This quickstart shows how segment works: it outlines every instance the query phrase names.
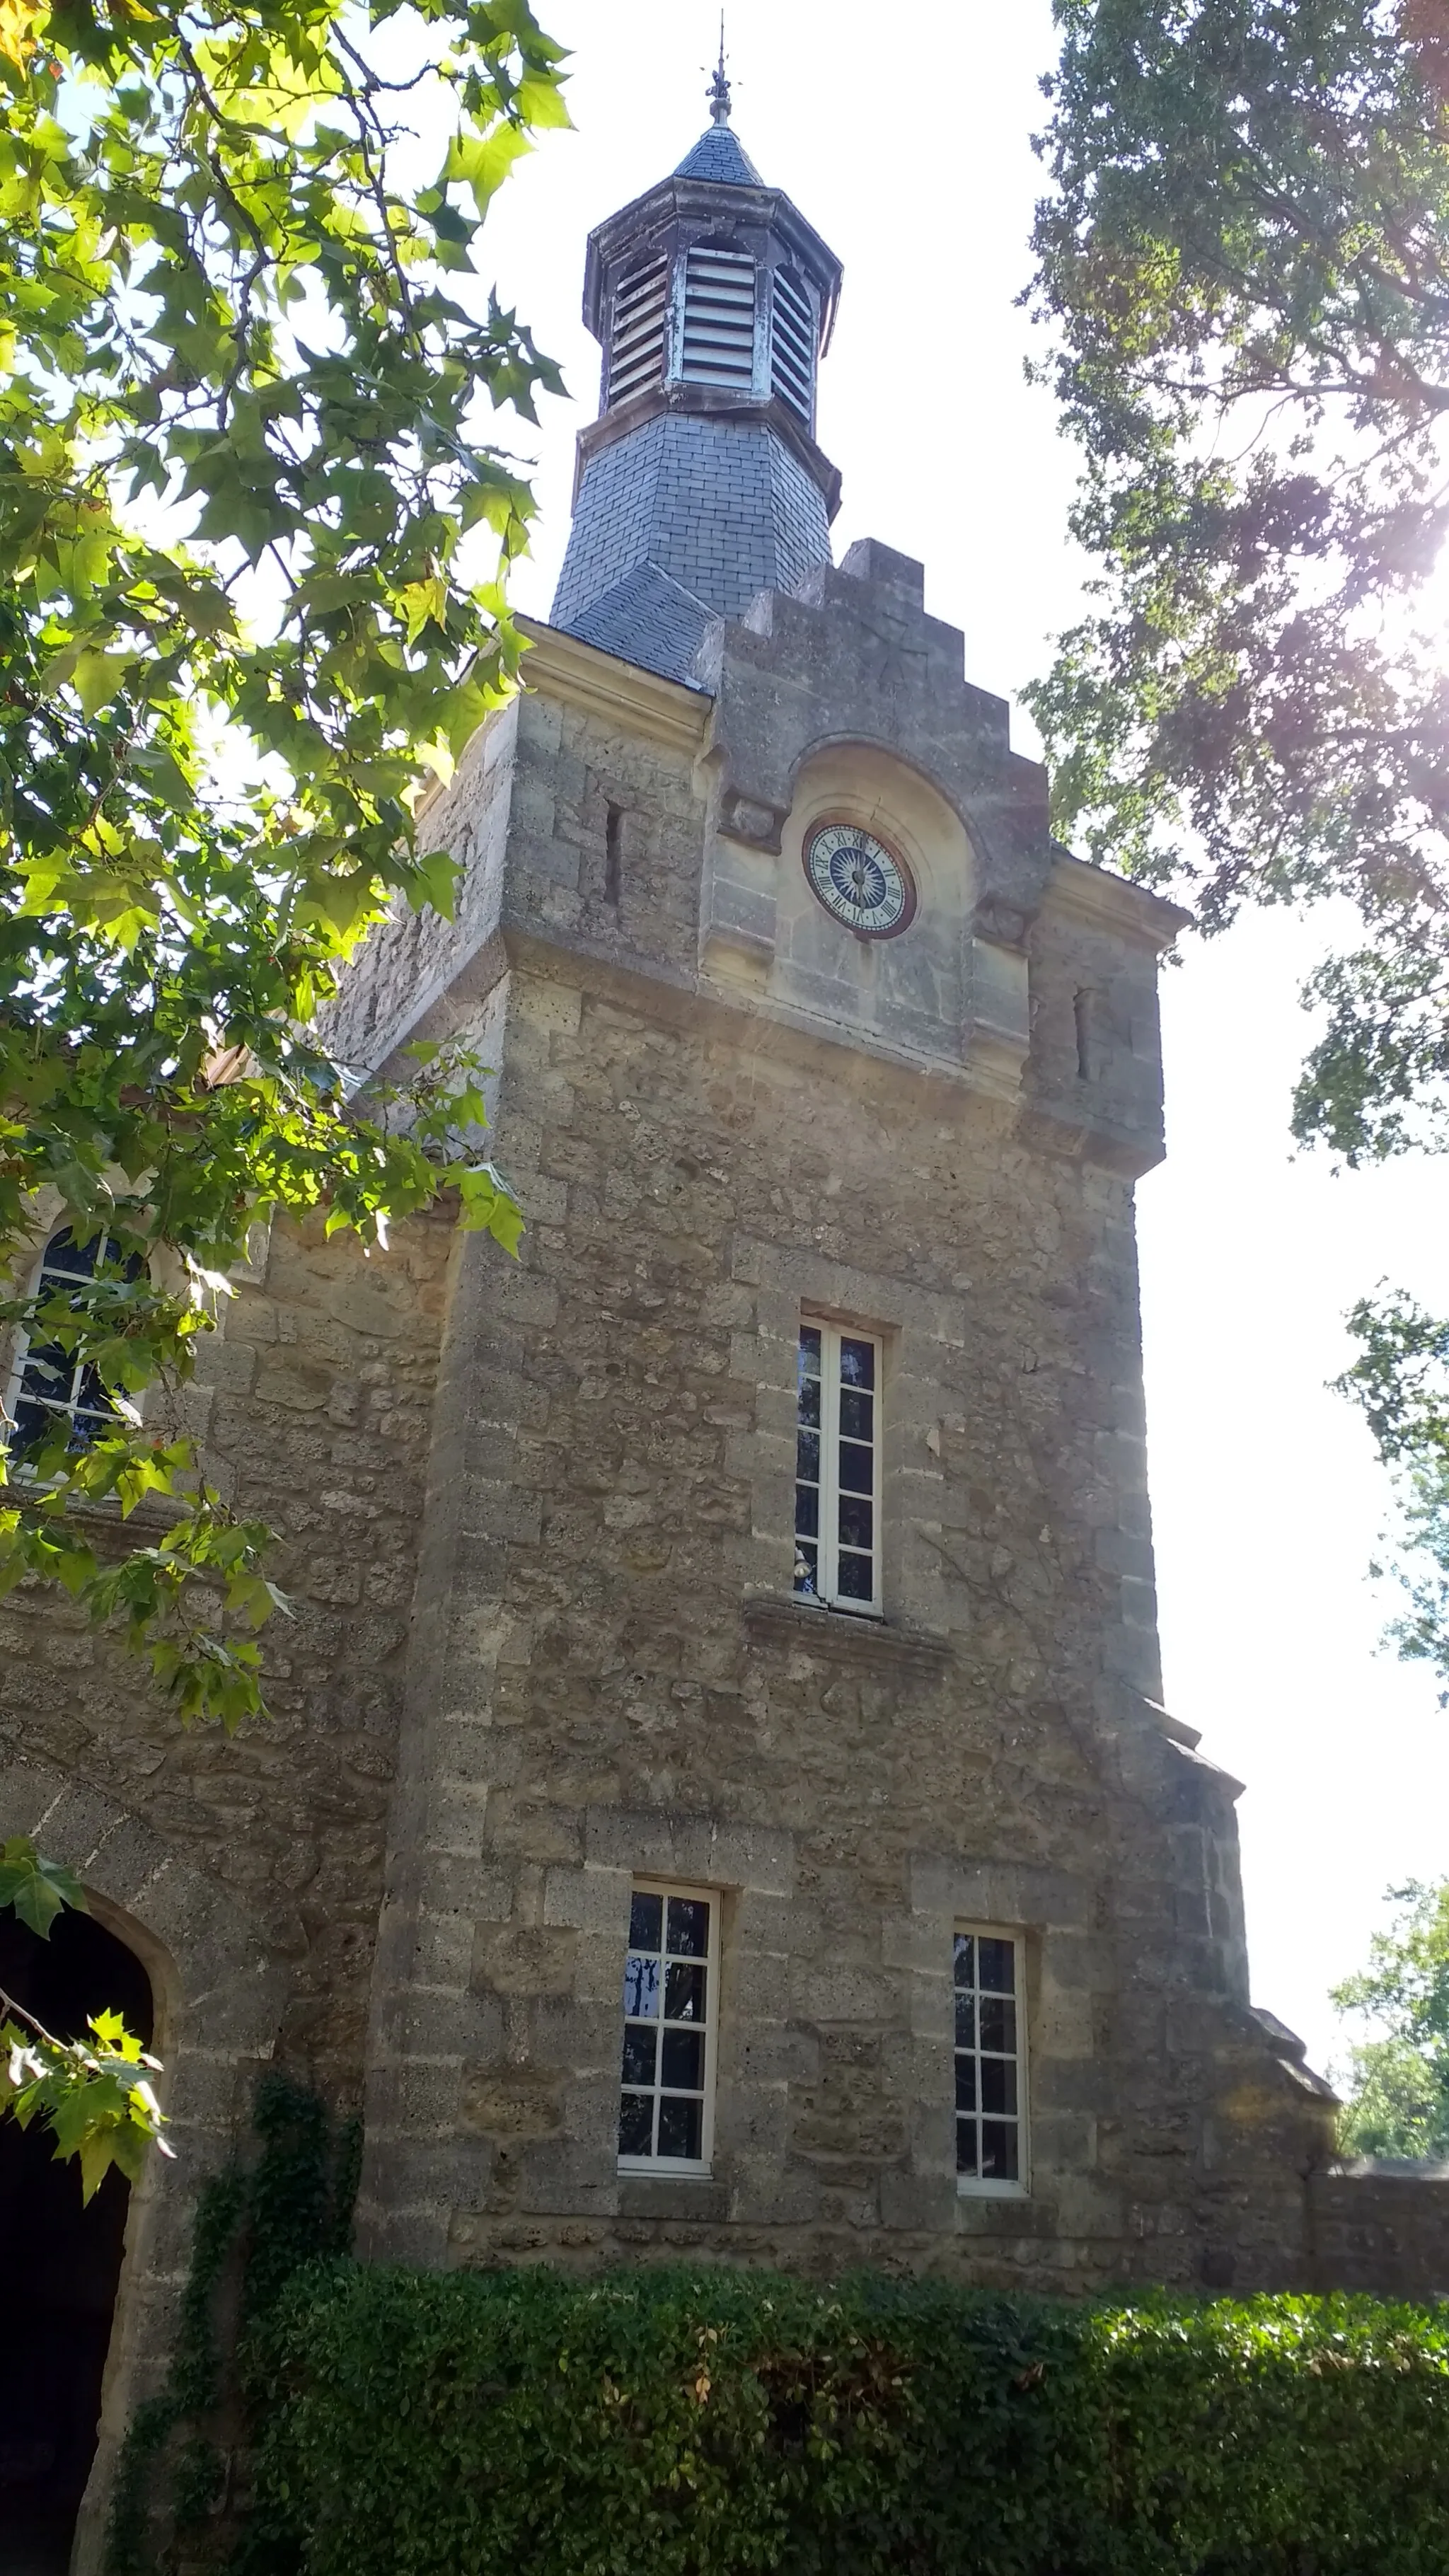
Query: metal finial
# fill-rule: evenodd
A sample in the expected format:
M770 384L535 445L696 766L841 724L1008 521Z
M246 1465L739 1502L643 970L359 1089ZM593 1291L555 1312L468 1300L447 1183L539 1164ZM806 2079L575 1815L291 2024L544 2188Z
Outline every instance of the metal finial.
M720 48L718 61L707 96L713 122L716 127L728 125L731 106L731 91L726 72L724 32L724 14L722 10L720 25Z

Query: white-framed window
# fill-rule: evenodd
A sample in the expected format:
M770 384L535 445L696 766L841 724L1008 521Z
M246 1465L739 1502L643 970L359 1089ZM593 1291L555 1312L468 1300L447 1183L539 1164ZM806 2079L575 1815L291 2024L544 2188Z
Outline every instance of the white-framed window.
M641 1882L633 1888L623 1993L623 2034L619 2126L620 2172L708 2174L711 2159L718 1974L718 1898L712 1892Z
M883 1346L878 1337L806 1317L799 1331L794 1591L797 1597L855 1613L879 1613L881 1606L880 1488L881 1480L880 1408Z
M22 1341L5 1403L11 1426L5 1433L6 1443L22 1449L51 1431L59 1419L68 1425L67 1448L84 1449L116 1422L115 1409L97 1371L54 1342L44 1343L32 1336ZM30 1292L42 1298L68 1292L77 1283L91 1279L103 1264L120 1262L116 1241L99 1233L79 1244L69 1228L63 1228L49 1238Z
M956 2161L959 2192L1022 2197L1028 2189L1025 2018L1023 1981L1024 1945L1019 1933L978 1926L958 1926L954 1938Z

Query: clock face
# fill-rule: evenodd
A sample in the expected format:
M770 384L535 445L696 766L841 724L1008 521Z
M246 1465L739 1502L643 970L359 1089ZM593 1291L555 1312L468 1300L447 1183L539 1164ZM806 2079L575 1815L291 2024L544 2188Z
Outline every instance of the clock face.
M864 937L890 937L907 927L915 907L915 892L903 862L879 839L860 825L844 821L823 821L807 835L804 857L806 874L818 899L834 919Z

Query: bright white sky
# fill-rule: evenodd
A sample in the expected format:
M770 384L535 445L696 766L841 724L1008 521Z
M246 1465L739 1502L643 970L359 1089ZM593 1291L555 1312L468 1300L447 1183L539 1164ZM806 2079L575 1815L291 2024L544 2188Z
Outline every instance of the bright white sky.
M1240 1806L1255 1997L1298 2029L1321 2065L1340 2047L1326 1988L1362 1960L1388 1884L1449 1872L1449 1721L1426 1674L1377 1650L1386 1606L1364 1579L1388 1495L1362 1426L1324 1386L1349 1355L1341 1314L1384 1275L1449 1305L1443 1177L1429 1166L1335 1179L1323 1158L1293 1159L1286 1130L1290 1089L1308 1034L1294 998L1318 934L1276 915L1250 921L1215 947L1190 944L1164 995L1170 1157L1139 1194L1149 1420L1168 1706L1203 1733L1203 1751L1249 1785ZM845 475L836 549L867 533L925 560L929 609L965 629L968 677L1008 696L1046 664L1049 637L1076 612L1079 571L1064 530L1074 462L1055 434L1050 397L1022 381L1030 330L1014 301L1028 274L1027 232L1040 174L1028 141L1043 112L1036 85L1054 53L1048 0L918 0L893 38L866 0L730 0L728 36L736 131L767 180L786 189L845 262L843 307L821 388L820 440ZM574 431L595 412L599 354L578 320L587 229L669 171L701 130L719 20L708 0L538 0L549 32L574 49L573 135L549 137L498 198L485 241L502 292L564 366L573 401L548 403L536 454L543 526L515 589L520 605L545 616L568 528Z

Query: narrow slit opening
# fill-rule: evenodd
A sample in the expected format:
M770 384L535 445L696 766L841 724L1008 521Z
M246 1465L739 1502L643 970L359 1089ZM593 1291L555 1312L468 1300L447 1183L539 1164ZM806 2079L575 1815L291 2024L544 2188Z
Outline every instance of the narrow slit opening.
M1092 1074L1092 994L1087 989L1078 989L1074 997L1074 1011L1077 1053L1078 1079L1089 1080Z
M610 801L606 807L605 850L605 899L610 905L618 907L621 887L623 808Z

